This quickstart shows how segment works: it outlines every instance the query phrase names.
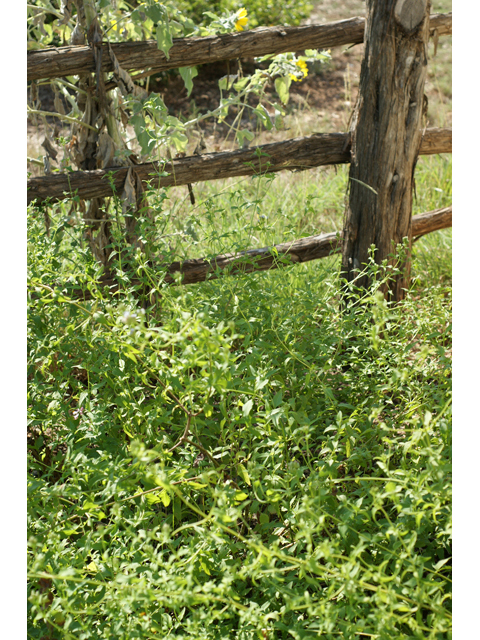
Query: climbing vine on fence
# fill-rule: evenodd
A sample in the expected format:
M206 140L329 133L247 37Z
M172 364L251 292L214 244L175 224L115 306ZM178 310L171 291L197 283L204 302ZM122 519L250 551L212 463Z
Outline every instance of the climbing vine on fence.
M251 75L244 75L239 64L239 72L219 79L220 101L214 110L187 118L172 114L159 94L148 91L148 60L144 61L147 71L132 75L121 67L110 44L121 41L154 39L168 60L174 38L238 32L248 28L248 13L245 7L218 15L206 10L204 24L197 25L175 2L160 3L154 0L131 4L122 1L64 0L55 4L49 0L38 0L28 6L28 47L33 48L65 44L90 46L94 54L96 72L87 74L45 81L53 88L55 112L49 114L40 108L38 89L44 82L31 82L27 115L34 124L43 123L45 138L43 143L45 172L101 169L118 166L129 166L122 194L123 237L130 248L145 250L145 242L140 239L136 221L140 210L151 219L141 180L135 174L135 164L153 159L162 161L186 152L192 140L198 152L202 147L201 122L209 118L223 123L231 109L236 108L237 114L230 127L239 146L248 144L255 134L241 123L244 111L252 111L259 126L269 129L280 126L291 84L308 76L308 61L326 61L330 53L308 49L303 56L287 53L259 58L256 70ZM86 223L86 237L92 251L107 273L112 272L115 240L112 226L119 221L110 219L108 205L103 198L94 198L86 203L78 202ZM189 95L197 72L195 67L182 67L179 71ZM103 43L108 43L108 53L114 72L109 75L102 70ZM47 120L48 115L71 127L69 133L60 137L58 127L53 129ZM278 101L267 100L265 89L268 82L274 82ZM251 95L258 97L253 107L247 99ZM127 139L133 128L134 139Z

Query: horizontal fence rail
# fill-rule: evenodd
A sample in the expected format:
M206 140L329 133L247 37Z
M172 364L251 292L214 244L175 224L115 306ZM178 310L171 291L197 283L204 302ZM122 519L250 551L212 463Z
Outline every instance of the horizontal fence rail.
M320 133L242 150L189 156L161 164L157 162L134 165L134 171L145 184L150 182L152 187L157 188L190 184L197 182L243 176L249 176L288 170L300 171L323 165L350 163L349 133L334 133L324 134ZM77 171L30 178L27 182L27 197L28 203L36 200L38 204L48 201L53 202L77 195L82 199L111 196L122 192L129 167L113 167L108 169L89 171ZM420 149L421 155L444 153L452 153L452 130L448 128L431 128L425 130ZM158 175L167 171L167 177Z
M239 33L204 37L176 38L169 52L169 59L158 49L156 41L117 43L112 44L112 49L121 67L129 71L150 69L152 74L171 69L215 62L237 58L245 58L273 54L302 51L306 49L323 49L337 46L358 44L364 41L365 18L356 17L350 19L319 25L309 25L297 27L261 27ZM88 46L65 46L31 51L27 52L27 81L78 75L96 71L92 48ZM432 14L430 18L430 36L452 34L452 13ZM103 44L102 49L102 70L106 72L113 71L113 66L109 55L108 44Z
M224 274L237 275L274 269L293 264L308 262L341 253L342 239L341 233L329 233L304 238L270 247L249 250L233 254L219 255L210 259L189 259L182 262L174 262L167 266L164 282L168 284L180 284L184 285L197 283L210 279L216 279ZM413 237L419 237L437 230L448 228L452 226L452 206L416 215L412 219L412 231ZM102 276L99 282L100 286L106 286L115 291L118 287L118 283L110 277ZM81 291L74 289L73 294L77 298L90 299L92 294L88 291ZM134 280L132 284L140 284Z

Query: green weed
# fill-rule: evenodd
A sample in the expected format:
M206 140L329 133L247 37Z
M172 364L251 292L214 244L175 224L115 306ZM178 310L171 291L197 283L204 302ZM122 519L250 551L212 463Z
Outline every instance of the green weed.
M144 289L157 295L144 302L116 254L122 287L116 296L107 295L94 283L99 271L82 239L82 226L62 204L53 209L47 238L42 211L29 210L28 432L29 436L29 637L34 638L296 638L451 638L451 292L449 232L430 234L415 244L413 289L402 304L390 306L373 289L346 309L340 307L339 257L241 277L227 276L192 286L168 286L139 252L128 257ZM295 175L298 190L283 175L196 188L198 206L194 209L173 189L156 197L154 231L144 222L156 252L171 258L213 255L341 228L347 168L320 170ZM449 204L449 164L442 158L420 160L416 175L419 211ZM72 300L70 286L90 288L91 300Z

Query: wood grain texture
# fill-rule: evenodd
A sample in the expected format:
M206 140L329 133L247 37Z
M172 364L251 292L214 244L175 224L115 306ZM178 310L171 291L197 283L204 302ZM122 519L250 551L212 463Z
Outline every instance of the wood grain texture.
M182 38L174 39L169 54L169 61L158 48L156 41L116 43L112 44L112 49L121 67L128 71L151 69L152 73L187 66L192 66L238 58L246 58L279 53L303 51L307 49L323 49L364 42L365 18L355 17L350 19L319 25L309 25L297 27L261 27L243 32L218 36ZM95 71L95 64L92 49L87 46L63 46L27 52L27 81L77 75ZM430 20L431 34L436 30L438 35L452 34L452 13L432 15ZM102 53L102 71L111 72L113 67L108 50L108 45L104 43Z
M399 265L402 273L383 288L385 294L397 301L401 300L409 284L409 261L408 254L399 264L397 257L390 257L404 237L412 240L411 222L414 169L422 146L421 129L425 112L424 89L427 72L427 44L430 31L429 20L430 2L403 3L401 15L408 27L410 19L418 24L414 30L404 28L393 17L398 0L367 0L367 24L365 36L365 53L361 69L358 98L352 118L352 132L349 203L345 215L342 273L349 282L355 281L356 286L366 288L370 287L370 276L357 277L368 262L372 244L375 248L375 263L380 264L387 259L389 266ZM422 20L418 16L418 7L423 7Z
M397 0L394 12L397 23L401 25L406 32L409 33L418 27L424 17L427 3L427 0Z
M216 279L226 274L233 275L240 275L253 272L271 270L297 263L303 263L323 258L341 252L342 241L341 234L327 233L308 237L270 247L249 250L235 254L228 254L220 255L210 259L201 258L172 263L166 267L166 275L164 281L169 284L192 284L204 281L208 279ZM452 206L445 208L431 211L414 216L412 220L413 237L418 236L452 226ZM117 290L117 284L111 277L105 276L100 279L100 285L110 288L112 292ZM75 291L74 296L89 299L91 294L87 291L83 292ZM174 277L181 273L181 278Z
M191 184L195 182L253 175L268 172L272 173L284 170L299 171L322 165L350 163L349 135L344 133L322 134L320 133L238 151L203 154L179 158L161 168L158 162L136 165L134 170L146 186L149 181L154 188ZM121 195L129 168L112 167L107 169L84 172L78 171L31 178L27 182L27 203L36 200L38 204L48 201L53 202L78 195L82 199L111 196L116 193ZM450 153L452 148L452 129L431 128L425 131L420 148L420 154L425 155L440 153ZM165 177L157 177L160 170L170 173Z

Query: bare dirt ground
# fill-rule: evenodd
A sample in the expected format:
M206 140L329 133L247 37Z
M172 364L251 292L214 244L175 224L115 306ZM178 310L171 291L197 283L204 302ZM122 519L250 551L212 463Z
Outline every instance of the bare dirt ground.
M284 121L286 131L263 131L256 136L255 143L259 144L315 132L345 131L357 96L361 64L364 48L363 44L350 47L338 47L331 50L331 61L311 69L307 78L303 82L292 83L286 117ZM197 112L204 113L217 107L220 99L218 81L224 74L237 72L236 62L199 66L199 75L195 78L192 94L188 96L182 80L177 74L171 72L152 77L149 82L148 90L160 93L171 113L175 115L190 116L194 104ZM442 36L439 41L437 53L433 56L433 42L429 46L429 62L428 77L425 90L429 101L428 126L451 126L451 37ZM306 23L323 23L365 15L365 4L363 0L320 0L314 3L314 9ZM208 121L202 127L207 152L234 147L232 135L228 136L229 126L236 114L233 109L225 124L217 126ZM41 146L45 134L42 123L36 127L28 123L27 155L39 161L45 152ZM39 91L43 110L53 111L53 92L46 86ZM451 0L433 0L432 13L451 11ZM242 125L256 132L257 124L255 119L247 115L242 120ZM28 170L34 175L43 174L42 166L29 163ZM253 61L242 61L243 72L250 72L254 69ZM267 92L274 101L278 101L271 86ZM68 138L69 129L64 127L58 132ZM252 97L249 103L254 107L258 99Z

